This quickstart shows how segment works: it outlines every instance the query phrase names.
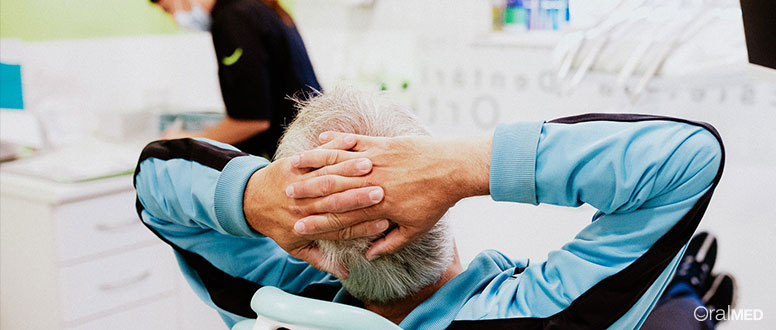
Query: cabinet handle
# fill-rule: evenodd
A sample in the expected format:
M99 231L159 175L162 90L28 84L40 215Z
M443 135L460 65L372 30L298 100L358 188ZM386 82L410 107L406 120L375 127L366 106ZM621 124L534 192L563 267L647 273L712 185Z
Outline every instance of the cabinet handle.
M111 232L120 231L136 225L136 222L140 220L130 219L132 220L126 220L121 222L113 223L100 223L95 225L95 230L102 232Z
M110 283L104 283L99 285L98 287L100 291L111 291L127 287L141 282L145 280L151 276L151 272L147 270L142 273L136 276L117 281Z

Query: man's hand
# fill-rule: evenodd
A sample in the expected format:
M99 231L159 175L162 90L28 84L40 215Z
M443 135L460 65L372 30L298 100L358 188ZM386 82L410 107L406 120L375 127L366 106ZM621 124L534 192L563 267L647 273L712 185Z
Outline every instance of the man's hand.
M293 227L296 221L312 214L350 212L379 203L384 198L384 190L379 187L367 187L355 178L371 172L372 164L369 159L354 159L316 170L299 169L294 166L298 159L291 157L277 160L264 168L255 172L248 182L244 195L243 208L246 219L252 228L272 239L282 248L295 257L303 260L320 269L321 253L311 239L301 237L295 234ZM289 184L301 180L312 180L325 183L318 189L309 189L318 196L329 195L315 198L295 199L287 196L286 189ZM388 228L388 220L361 222L351 228L353 235L366 236L378 234ZM332 273L341 278L347 278L347 272L343 266L338 269L321 269ZM336 187L336 192L331 188Z
M373 162L372 171L365 177L351 178L357 186L381 186L385 191L385 200L380 204L356 211L346 212L332 212L309 216L299 221L294 228L301 235L310 239L343 239L366 236L360 226L376 219L388 219L399 226L373 244L367 252L367 258L371 260L385 254L397 251L403 246L427 233L445 213L451 207L460 199L471 196L489 194L489 182L490 138L449 141L417 136L410 137L381 138L326 132L319 138L324 145L317 149L301 153L297 165L299 169L324 168L337 164L344 164L355 159L368 158ZM309 179L289 185L288 192L295 198L306 198L322 196L321 191L329 193L342 191L346 188L329 185L318 179Z

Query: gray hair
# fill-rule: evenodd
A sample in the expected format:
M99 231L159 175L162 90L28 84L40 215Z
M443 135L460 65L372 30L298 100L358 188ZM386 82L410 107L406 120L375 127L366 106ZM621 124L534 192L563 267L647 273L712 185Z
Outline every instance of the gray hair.
M438 280L453 260L453 248L452 235L445 216L423 237L410 243L397 252L369 261L365 258L366 251L378 236L338 241L316 240L324 256L323 269L332 269L341 264L348 269L349 277L341 281L345 289L354 297L365 302L385 304L407 297ZM383 95L358 91L348 88L336 88L325 93L320 92L307 100L297 100L298 113L296 119L289 125L280 141L275 158L283 158L319 146L318 137L324 131L336 131L363 135L388 137L410 135L430 135L412 113L404 106L390 100Z

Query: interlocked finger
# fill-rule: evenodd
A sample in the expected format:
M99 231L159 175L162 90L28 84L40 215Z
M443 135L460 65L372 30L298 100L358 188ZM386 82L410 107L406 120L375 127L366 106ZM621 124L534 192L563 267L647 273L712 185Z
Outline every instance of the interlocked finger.
M322 145L318 147L324 149L347 150L352 149L356 145L357 141L356 135L352 134L332 131L327 131L319 135L319 141Z
M312 176L318 177L326 175L335 175L351 177L360 176L367 174L372 170L372 161L366 158L360 158L358 159L352 159L333 165L326 166L309 173Z
M370 203L370 194L371 190L365 191L357 190L345 195L328 196L352 189L362 188L367 184L366 179L362 177L348 177L336 175L323 175L287 185L286 194L288 197L300 199L327 196L328 200L324 200L318 203L321 211L330 212L343 212L342 208L350 204L345 200L348 196L352 199L357 199L352 202L359 205Z
M385 237L375 241L366 253L366 258L369 260L373 260L380 257L380 256L396 252L404 246L415 239L416 233L412 233L405 227L399 227L390 231Z
M340 150L320 149L312 149L291 157L293 166L297 168L320 168L349 160L360 158L364 158L361 153Z
M305 207L307 214L342 213L366 208L372 206L381 202L384 196L384 192L382 188L377 186L351 189L329 195L325 197L315 199ZM374 220L372 219L361 219L364 220Z
M331 239L331 233L340 231L346 228L359 224L376 220L384 219L380 214L379 210L370 208L368 209L360 209L352 211L339 213L329 213L312 215L301 219L295 224L294 229L297 234L307 239ZM354 236L352 233L348 236Z
M345 240L366 237L370 237L381 234L388 228L389 224L388 220L384 219L376 220L362 222L349 227L346 227L342 229L324 233L314 235L316 240Z
M319 141L322 145L317 148L320 149L349 150L362 151L374 145L379 138L377 137L330 131L322 133L319 137Z

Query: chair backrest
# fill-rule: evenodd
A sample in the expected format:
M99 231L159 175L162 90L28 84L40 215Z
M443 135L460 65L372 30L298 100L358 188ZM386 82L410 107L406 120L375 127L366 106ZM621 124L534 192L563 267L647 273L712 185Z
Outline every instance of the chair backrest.
M258 315L257 320L250 320L239 322L231 330L274 330L278 329L301 330L360 330L364 329L383 330L402 330L397 325L379 315L365 309L337 303L302 297L287 293L275 287L266 286L259 289L254 295L251 301L251 307Z

